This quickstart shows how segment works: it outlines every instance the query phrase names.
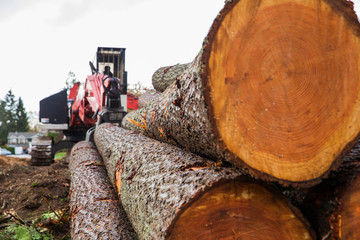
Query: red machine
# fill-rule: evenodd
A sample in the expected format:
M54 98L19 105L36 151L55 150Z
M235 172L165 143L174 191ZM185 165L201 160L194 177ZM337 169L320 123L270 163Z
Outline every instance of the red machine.
M92 75L88 76L83 86L78 81L71 89L67 96L67 90L63 90L40 101L40 113L39 115L40 121L47 130L53 130L57 131L61 130L66 137L65 141L61 141L53 146L53 153L64 148L71 148L73 144L86 138L91 141L93 131L96 125L105 122L111 122L120 123L127 112L127 106L130 109L137 109L137 98L133 95L127 93L127 73L125 70L125 48L105 48L99 47L97 53L97 69L90 61L90 66L92 71ZM32 158L38 157L41 155L32 156Z
M83 128L81 127L89 128L94 126L98 119L98 113L102 111L104 107L111 108L116 110L121 107L120 88L120 84L116 78L111 78L101 73L95 73L94 75L88 76L85 82L83 91L79 91L80 86L79 82L74 85L70 91L68 98L68 102L72 103L70 111L69 127L72 128ZM108 98L112 101L112 106L106 104L106 99ZM117 105L114 103L117 102Z
M71 112L71 118L69 123L70 127L77 128L83 126L88 128L93 126L97 121L97 114L103 111L104 107L110 108L114 111L121 106L121 94L123 91L120 82L101 73L95 73L94 75L88 76L84 85L84 91L79 92L80 82L77 82L71 89L68 98L68 102L72 103ZM130 93L126 93L127 104L126 105L128 109L133 110L138 109L138 98L134 95Z

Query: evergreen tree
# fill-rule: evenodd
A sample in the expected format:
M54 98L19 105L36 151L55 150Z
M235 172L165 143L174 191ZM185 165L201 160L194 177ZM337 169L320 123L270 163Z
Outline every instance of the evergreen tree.
M2 125L2 123L6 121L5 118L6 120L5 115L5 102L0 99L0 128Z
M17 104L15 99L15 95L12 92L12 90L9 90L5 97L4 102L5 100L5 116L7 121L6 122L8 126L9 131L15 131L16 129L16 112Z
M16 130L20 132L27 132L29 129L29 119L25 110L21 97L19 97L16 112Z
M29 128L28 117L26 112L24 106L22 99L20 98L16 102L15 96L12 92L12 90L9 90L4 99L5 100L0 100L0 145L3 145L7 143L7 137L9 132L20 131L28 131Z
M5 144L7 141L8 129L7 120L7 116L5 108L6 105L4 101L0 100L0 146Z

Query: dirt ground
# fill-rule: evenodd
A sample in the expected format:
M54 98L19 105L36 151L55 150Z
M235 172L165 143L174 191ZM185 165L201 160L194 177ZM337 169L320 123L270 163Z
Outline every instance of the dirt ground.
M49 166L30 166L30 159L23 159L4 156L0 156L0 216L5 214L5 212L11 210L17 214L22 220L31 220L39 217L47 211L52 212L59 209L67 209L68 197L70 182L70 175L68 169L68 163L66 158L57 161Z

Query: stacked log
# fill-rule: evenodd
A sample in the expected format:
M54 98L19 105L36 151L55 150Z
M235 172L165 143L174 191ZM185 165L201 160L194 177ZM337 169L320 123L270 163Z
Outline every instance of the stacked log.
M139 96L138 107L141 108L145 107L146 105L155 100L159 97L160 97L161 93L153 89L149 89L151 90L146 90L144 93Z
M79 142L73 148L71 154L69 167L71 174L71 184L69 198L71 229L71 235L72 239L77 239L81 240L86 239L138 239L117 197L112 186L108 180L105 168L101 158L94 145L89 142Z
M162 67L155 71L152 77L152 82L154 89L150 89L148 90L144 93L139 96L139 106L138 106L140 109L144 107L148 104L160 97L161 93L171 85L173 84L175 78L176 79L181 78L181 77L184 73L185 69L191 64L189 63L185 64L177 64L173 66Z
M181 78L187 68L189 67L190 63L185 63L187 64L177 64L172 66L162 67L155 71L152 77L152 82L153 86L156 91L161 92L165 91L174 81L174 79Z
M359 57L360 45L360 25L350 2L343 0L326 0L316 1L288 0L272 1L234 0L227 2L215 20L199 54L179 78L173 79L173 83L158 100L144 108L127 115L122 124L124 128L138 131L150 137L182 147L210 159L225 159L237 166L246 167L253 176L266 180L273 180L282 184L305 187L317 184L333 170L338 168L344 156L355 144L360 136L360 61Z
M212 162L202 158L183 149L148 138L140 134L129 131L112 124L102 124L96 129L95 136L96 145L106 165L110 179L115 185L124 208L140 239L268 239L269 235L273 239L314 239L312 231L300 212L286 199L273 188L267 187L250 178L243 172L232 168L217 166Z
M318 239L360 239L360 233L358 229L360 218L359 208L360 198L360 191L359 187L360 181L360 141L345 157L343 163L337 171L331 173L329 177L320 184L309 189L303 190L300 196L293 197L292 202L300 208L311 224L316 231Z

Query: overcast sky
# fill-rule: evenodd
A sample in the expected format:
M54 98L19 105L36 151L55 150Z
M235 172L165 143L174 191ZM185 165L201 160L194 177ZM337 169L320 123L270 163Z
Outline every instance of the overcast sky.
M225 0L85 0L0 0L0 28L1 32L0 43L0 99L3 99L8 90L12 89L16 97L22 97L27 111L37 111L40 100L59 91L64 87L68 72L73 71L76 75L78 80L83 81L90 72L88 61L94 61L97 46L126 48L126 69L128 73L128 80L130 84L140 82L145 86L151 86L151 77L154 71L160 67L192 61L200 49L204 38L216 16L223 6ZM355 0L357 13L360 13L360 0Z
M206 35L214 19L224 4L224 0L184 0L178 1L166 0L27 0L0 0L0 28L1 32L0 43L0 99L4 99L6 92L11 88L17 97L22 96L27 111L38 110L40 100L59 91L64 87L68 72L73 71L76 75L78 80L83 81L90 74L89 61L95 60L96 51L98 46L126 48L125 67L128 72L128 80L130 84L140 82L145 86L151 86L151 76L157 68L164 66L192 61L201 47L203 39Z

